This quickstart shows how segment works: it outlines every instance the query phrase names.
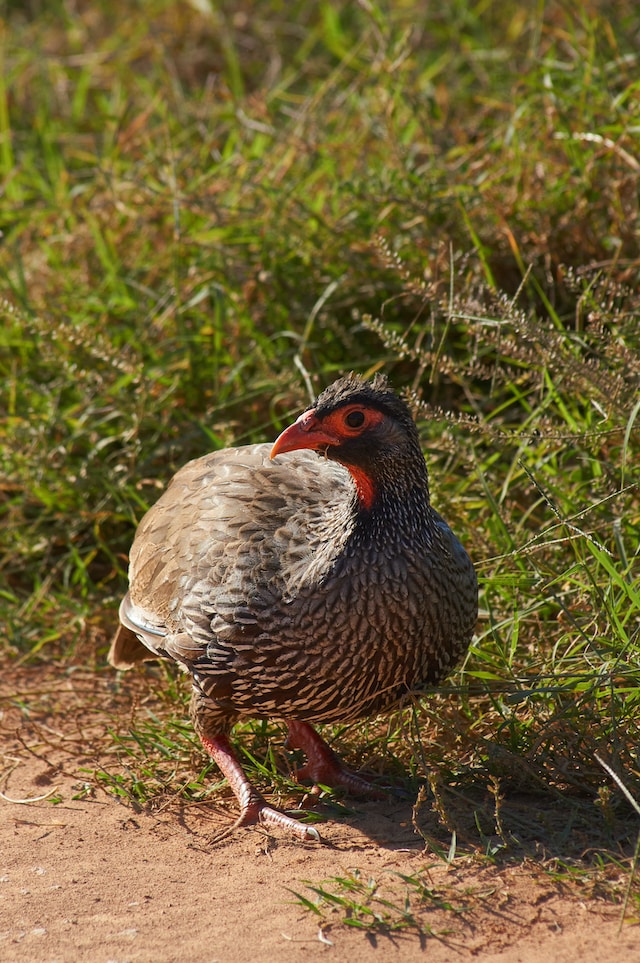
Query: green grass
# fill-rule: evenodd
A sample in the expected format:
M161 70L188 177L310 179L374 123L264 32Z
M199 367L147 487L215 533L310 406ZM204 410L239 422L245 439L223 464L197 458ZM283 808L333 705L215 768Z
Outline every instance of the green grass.
M86 7L34 2L8 5L0 46L0 153L2 240L0 260L0 620L6 653L18 661L64 666L86 661L105 674L104 655L126 580L126 556L137 522L178 466L211 448L272 438L309 397L343 370L385 371L416 398L435 502L462 538L477 565L482 592L478 636L465 663L443 689L391 719L335 731L336 744L352 763L430 786L429 803L441 823L427 832L433 846L526 851L526 831L498 801L514 791L534 794L594 833L594 848L616 848L631 860L637 832L628 798L595 757L598 753L637 801L640 796L640 499L640 242L637 187L640 141L637 35L640 19L636 3L543 4L455 2L436 12L421 4L214 4L209 15L176 0L127 5L97 1ZM157 697L152 712L140 706L128 731L115 727L105 762L94 778L117 795L146 806L173 794L194 801L216 797L220 784L189 733L183 689L163 675L151 677ZM252 722L242 732L250 777L285 800L295 795L276 729Z
M331 922L333 914L341 914L344 925L361 930L369 934L379 933L385 935L413 932L422 937L433 937L445 939L449 934L445 928L436 932L427 921L430 910L439 910L456 917L463 916L476 901L476 894L468 894L468 900L459 899L452 903L450 897L435 890L428 880L428 873L408 875L388 872L382 884L373 878L363 879L359 871L355 870L342 876L332 878L320 884L307 884L315 899L310 898L304 894L293 892L297 902L325 922ZM401 882L401 893L394 892L388 884L395 877Z

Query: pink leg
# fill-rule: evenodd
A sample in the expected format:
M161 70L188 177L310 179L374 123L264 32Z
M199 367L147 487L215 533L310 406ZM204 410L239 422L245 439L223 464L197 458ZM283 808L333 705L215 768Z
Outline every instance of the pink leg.
M302 750L307 758L307 763L295 773L298 780L310 779L314 784L314 789L317 783L334 788L341 787L352 793L372 796L376 798L386 798L386 794L375 788L367 781L347 768L338 756L309 724L296 720L286 720L289 734L286 744L292 748Z
M298 838L305 840L312 839L319 842L320 836L316 829L305 825L275 808L268 805L264 798L249 781L226 735L222 734L212 737L199 734L202 745L221 770L240 805L240 816L230 829L229 833L237 827L261 823L288 831Z

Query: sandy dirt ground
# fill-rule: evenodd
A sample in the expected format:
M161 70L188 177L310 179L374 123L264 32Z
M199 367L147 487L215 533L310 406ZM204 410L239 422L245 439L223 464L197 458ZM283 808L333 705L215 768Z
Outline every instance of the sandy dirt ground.
M496 865L470 853L448 864L425 850L424 843L411 826L411 804L384 801L358 802L351 816L321 826L324 844L303 844L248 828L213 846L210 840L233 811L205 805L176 805L154 814L136 812L99 789L83 794L84 769L93 770L96 758L78 753L78 726L85 733L88 750L94 744L105 702L112 697L104 677L90 682L88 675L44 680L32 668L4 673L0 686L1 788L0 807L0 959L6 963L111 963L179 961L198 963L296 963L306 961L428 960L432 963L479 960L489 963L623 963L640 960L640 925L623 916L621 904L592 883L576 885L554 878L540 862L530 858ZM292 891L313 900L314 894L307 886L357 871L363 880L376 879L381 897L399 902L405 890L397 874L420 876L430 896L412 901L412 910L429 936L413 931L372 933L343 925L339 913L316 916L301 905ZM18 694L30 712L14 707ZM93 696L87 704L87 686L93 686Z

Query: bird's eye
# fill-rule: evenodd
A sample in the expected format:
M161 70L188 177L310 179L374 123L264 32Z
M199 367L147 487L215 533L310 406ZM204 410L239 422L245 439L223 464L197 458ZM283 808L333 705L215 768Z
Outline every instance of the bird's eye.
M365 414L360 410L354 410L345 415L345 422L348 427L355 429L362 427L365 420Z

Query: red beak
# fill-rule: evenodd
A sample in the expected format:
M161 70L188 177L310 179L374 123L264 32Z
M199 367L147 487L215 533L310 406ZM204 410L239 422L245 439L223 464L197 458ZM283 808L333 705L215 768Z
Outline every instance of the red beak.
M331 445L339 445L341 440L337 436L330 433L325 426L315 417L315 410L312 409L303 413L297 420L280 434L273 445L270 455L271 460L281 453L303 449L322 450Z

